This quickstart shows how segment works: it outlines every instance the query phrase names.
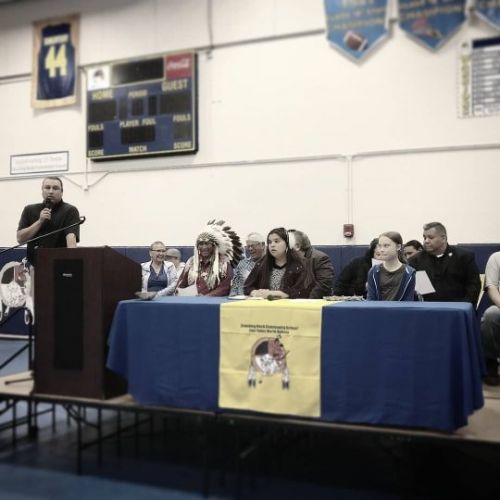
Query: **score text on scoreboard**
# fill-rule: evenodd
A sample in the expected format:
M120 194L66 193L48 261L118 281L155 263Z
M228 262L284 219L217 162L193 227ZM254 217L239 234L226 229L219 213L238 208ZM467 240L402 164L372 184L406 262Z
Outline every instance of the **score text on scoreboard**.
M198 149L197 124L197 85L196 54L192 52L167 54L160 57L136 60L89 68L87 84L87 156L93 160L98 160L156 155L195 153Z

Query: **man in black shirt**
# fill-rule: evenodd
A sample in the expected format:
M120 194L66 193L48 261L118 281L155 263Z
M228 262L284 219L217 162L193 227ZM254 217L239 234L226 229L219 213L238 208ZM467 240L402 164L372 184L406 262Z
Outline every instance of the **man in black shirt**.
M62 180L57 177L46 177L42 183L42 192L43 202L25 206L20 219L17 232L17 241L21 244L29 240L80 221L78 209L62 200L63 188ZM30 263L34 265L34 251L36 247L56 248L61 247L75 248L79 239L79 225L43 238L33 243L28 243L27 255Z
M448 245L446 228L440 222L431 222L423 226L424 250L409 259L408 264L418 271L425 270L436 292L424 295L424 301L448 301L453 302L457 301L470 302L475 308L480 292L480 278L474 254L467 250L454 246Z

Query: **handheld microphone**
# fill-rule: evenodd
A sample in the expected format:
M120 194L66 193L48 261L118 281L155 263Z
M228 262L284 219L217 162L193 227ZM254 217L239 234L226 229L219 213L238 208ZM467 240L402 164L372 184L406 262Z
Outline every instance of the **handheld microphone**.
M49 199L45 199L43 203L43 204L44 209L50 209L50 211L53 207L53 201ZM46 225L49 221L48 219L44 219L43 224L44 225Z

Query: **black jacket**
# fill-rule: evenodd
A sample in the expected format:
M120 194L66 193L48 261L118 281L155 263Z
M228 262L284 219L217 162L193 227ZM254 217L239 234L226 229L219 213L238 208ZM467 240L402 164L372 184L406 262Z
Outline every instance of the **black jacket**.
M316 299L322 298L325 296L331 295L334 276L334 268L327 254L312 247L310 247L305 253L305 257L310 273L314 280L313 288L310 294L309 298Z
M282 285L280 290L287 294L291 299L300 298L308 298L311 291L312 285L308 276L306 265L302 259L301 260L288 263L284 275ZM264 257L257 261L245 282L244 287L244 291L245 295L249 295L253 290L260 289L265 289L269 288L269 276L266 271L266 262L267 256Z
M356 295L366 297L367 291L367 279L368 273L372 265L372 257L371 250L368 250L364 256L353 259L342 271L334 286L334 295L340 295L351 296Z
M437 258L423 250L409 260L409 265L418 271L422 270L426 271L432 284L436 291L435 293L423 295L424 301L447 301L452 302L459 301L472 303L475 308L476 306L480 291L480 281L479 272L475 260L474 253L458 247L448 245L445 252L441 258Z

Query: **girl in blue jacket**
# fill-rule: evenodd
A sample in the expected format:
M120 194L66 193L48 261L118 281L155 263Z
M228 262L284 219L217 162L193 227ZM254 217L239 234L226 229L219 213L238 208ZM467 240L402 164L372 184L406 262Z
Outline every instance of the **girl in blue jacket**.
M403 241L401 236L398 232L391 231L380 234L378 242L379 259L383 261L381 264L373 266L368 273L368 287L367 300L411 301L415 300L415 269L404 263L402 252Z

